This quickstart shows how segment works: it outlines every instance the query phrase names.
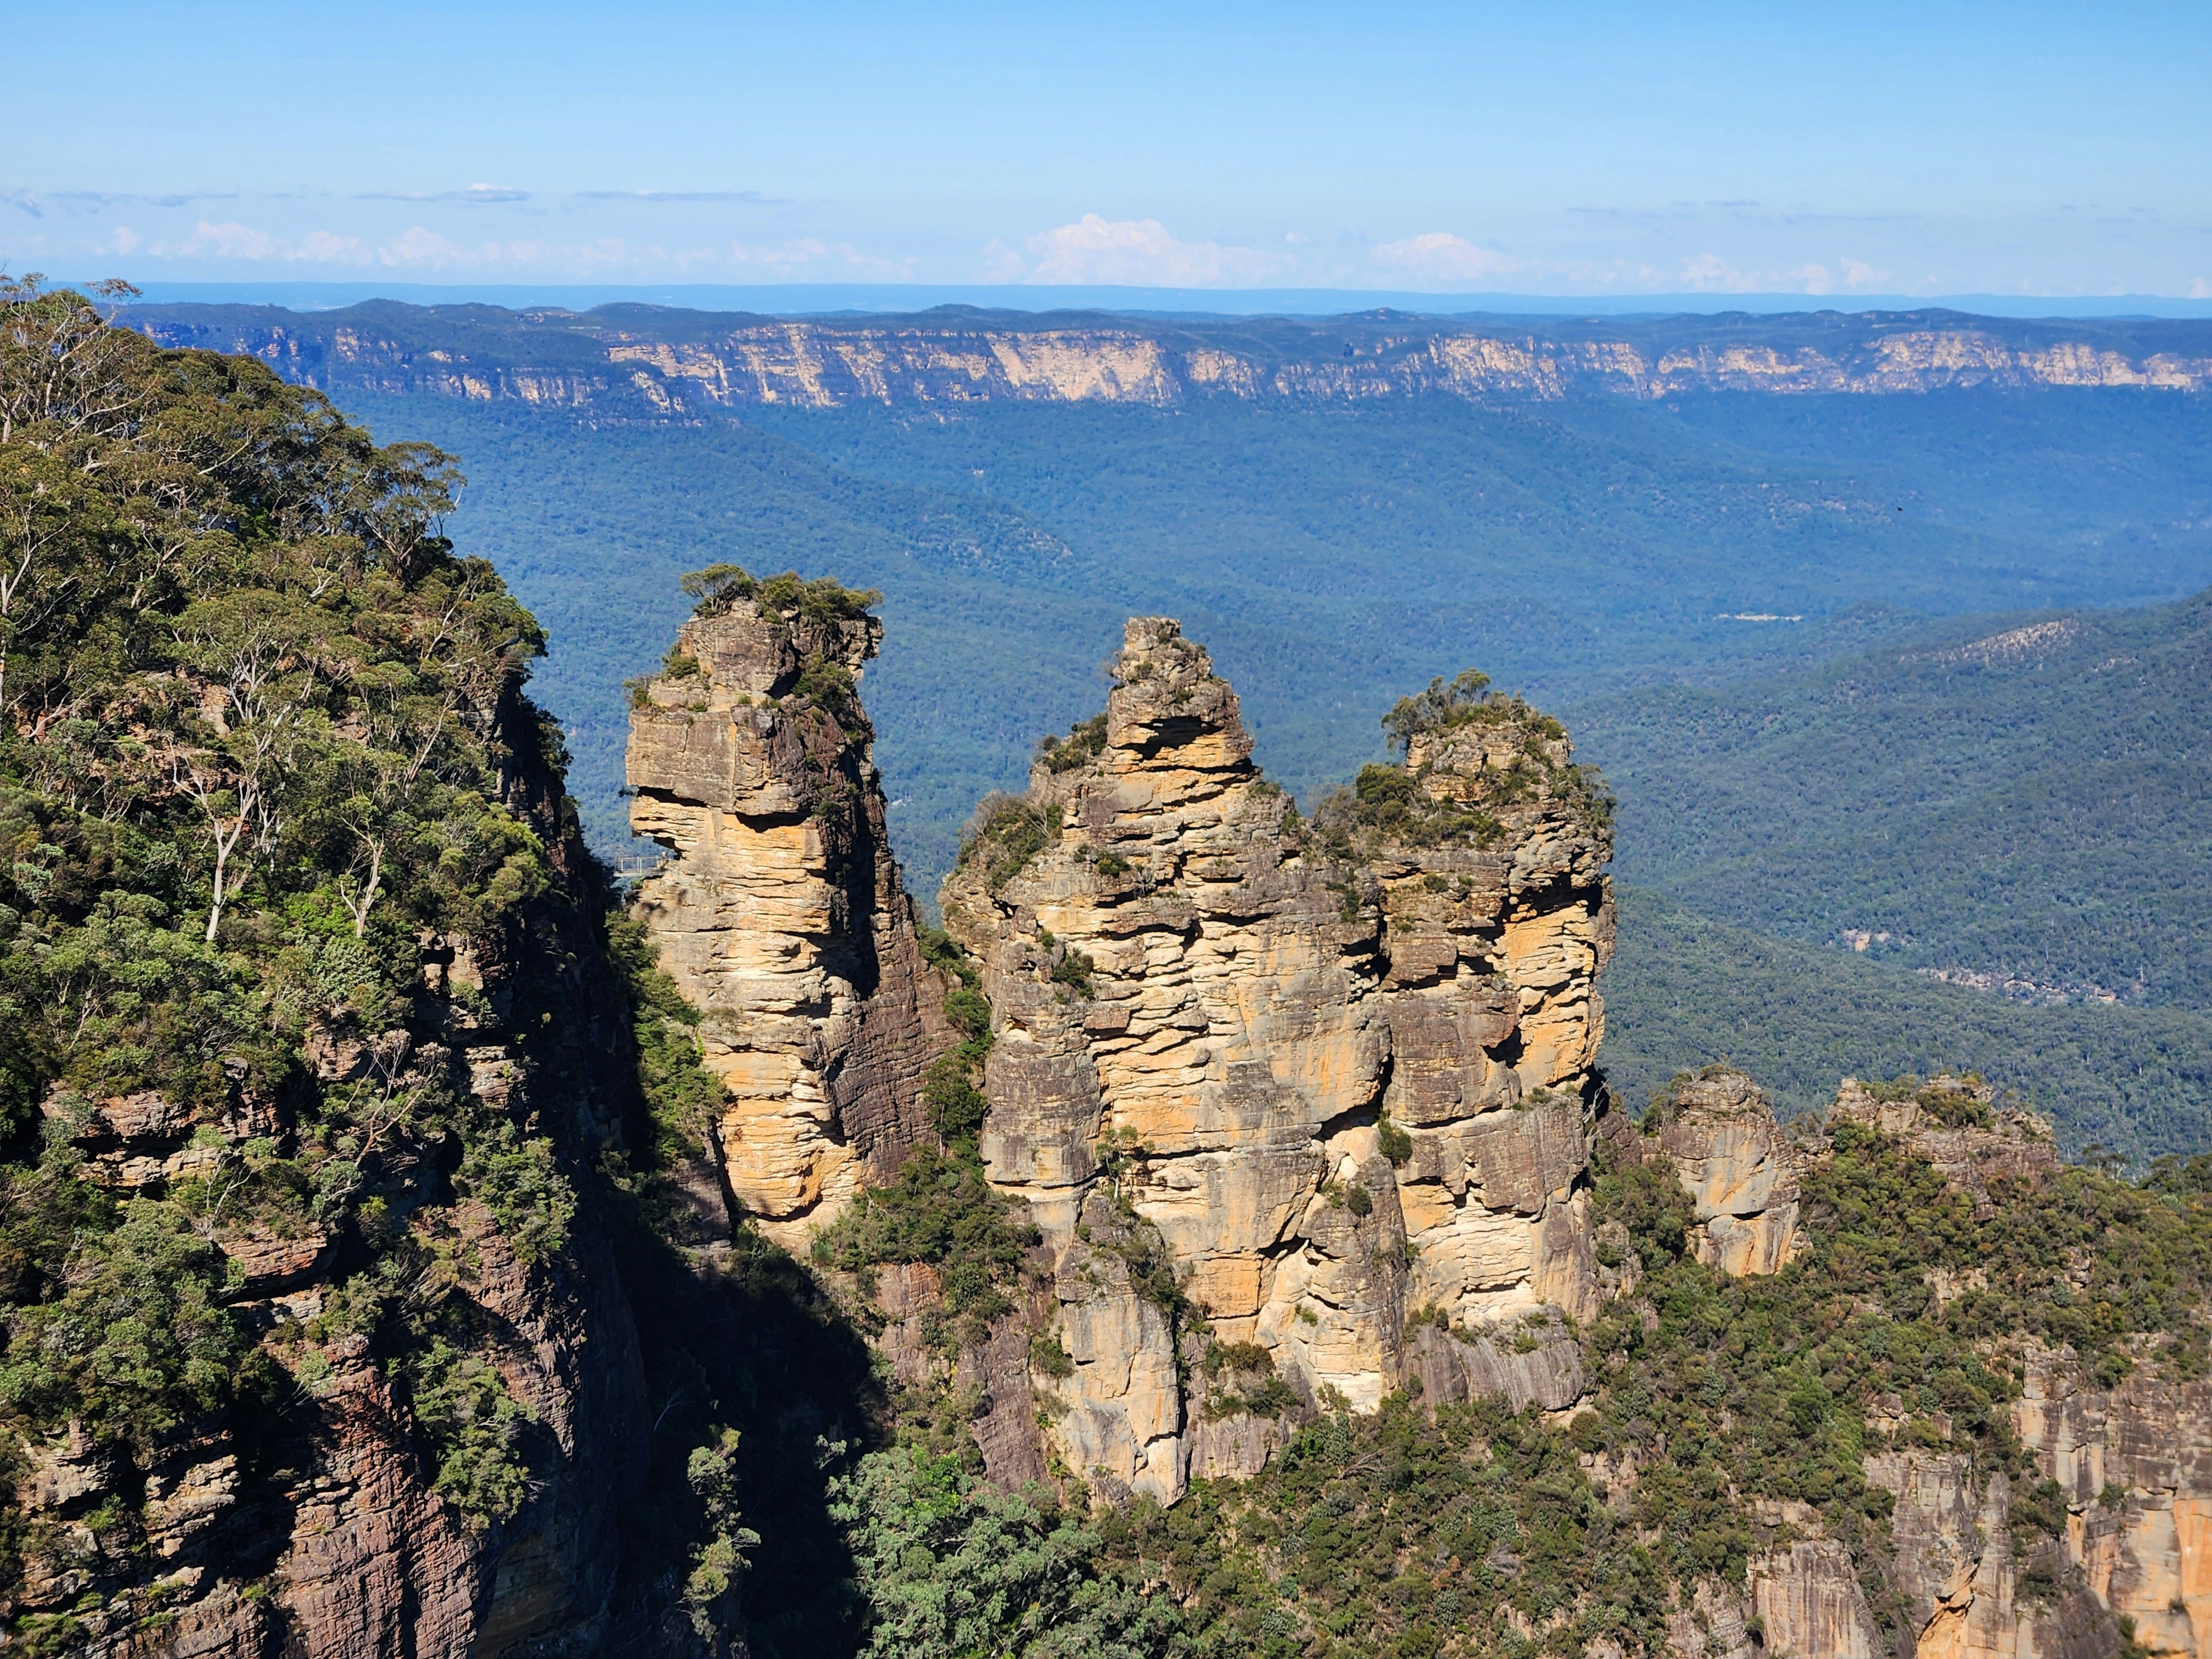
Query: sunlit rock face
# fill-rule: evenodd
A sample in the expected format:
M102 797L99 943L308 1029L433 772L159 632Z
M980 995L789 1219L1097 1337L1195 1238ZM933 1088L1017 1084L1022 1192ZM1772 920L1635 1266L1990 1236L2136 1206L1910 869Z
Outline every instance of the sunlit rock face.
M1692 1197L1700 1227L1691 1238L1698 1259L1733 1276L1770 1274L1785 1266L1799 1249L1799 1155L1777 1127L1767 1097L1748 1076L1724 1066L1711 1066L1695 1078L1679 1079L1669 1091L1655 1133L1658 1146L1671 1158L1680 1182Z
M668 973L702 1013L706 1064L730 1091L717 1129L719 1155L731 1192L769 1237L793 1247L838 1212L871 1173L887 1176L927 1130L917 1097L941 986L923 994L926 969L885 832L885 805L872 757L872 734L853 688L881 641L881 623L756 615L748 605L741 614L691 620L680 629L672 672L647 683L632 716L626 767L635 829L674 854L641 885L635 904Z
M1229 1472L1256 1454L1237 1435L1198 1421L1176 1375L1171 1322L1127 1280L1128 1227L1156 1236L1187 1298L1221 1343L1259 1345L1297 1394L1371 1407L1412 1372L1449 1396L1498 1367L1483 1332L1512 1327L1516 1353L1564 1340L1554 1314L1592 1312L1595 1298L1587 1212L1588 1119L1602 1015L1595 982L1613 938L1605 817L1547 781L1567 776L1565 733L1532 715L1415 736L1401 775L1422 801L1483 804L1478 833L1403 838L1389 823L1310 826L1255 767L1234 693L1173 620L1131 620L1103 722L1040 759L1026 798L985 804L972 846L943 890L946 928L980 959L996 1024L983 1150L994 1183L1027 1200L1058 1261L1061 1324L1074 1375L1052 1384L1059 1449L1072 1468L1170 1498L1190 1472ZM1538 1365L1534 1391L1572 1401L1579 1370ZM1408 1321L1419 1313L1421 1363L1410 1364Z

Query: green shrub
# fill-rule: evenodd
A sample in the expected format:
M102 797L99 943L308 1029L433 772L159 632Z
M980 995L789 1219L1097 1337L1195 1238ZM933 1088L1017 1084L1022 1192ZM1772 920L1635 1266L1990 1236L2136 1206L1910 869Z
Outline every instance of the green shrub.
M403 1360L397 1370L405 1382L413 1415L435 1473L433 1486L477 1531L516 1515L528 1495L529 1471L520 1445L523 1431L535 1420L534 1414L509 1394L497 1368L483 1357L459 1349L441 1336Z
M575 1192L560 1171L552 1142L545 1138L525 1139L512 1121L501 1117L483 1125L469 1138L456 1181L458 1189L485 1205L498 1229L521 1263L534 1264L562 1250L575 1210Z
M885 1263L922 1263L937 1268L948 1310L963 1321L963 1332L972 1340L1014 1305L1006 1292L1017 1281L1028 1251L1039 1237L1012 1202L990 1187L971 1143L960 1142L945 1152L926 1147L914 1152L890 1183L864 1189L823 1236L823 1254L833 1265L852 1272Z
M1073 1375L1074 1363L1055 1331L1044 1331L1033 1335L1030 1346L1030 1363L1034 1370L1054 1379L1064 1379Z
M1036 759L1054 774L1062 774L1079 768L1103 752L1107 734L1107 719L1103 713L1074 724L1065 739L1048 734L1037 742Z
M866 732L868 726L854 674L841 662L815 653L805 659L793 688L795 694L807 697L830 714L849 738Z
M1000 1496L963 1474L953 1458L933 1458L902 1448L869 1455L832 1483L830 1514L851 1540L854 1577L869 1613L864 1659L965 1659L979 1654L1022 1659L1163 1659L1181 1649L1182 1620L1170 1597L1156 1593L1142 1575L1121 1571L1108 1559L1100 1532L1038 1487L1017 1497Z
M883 602L880 590L850 590L831 578L804 579L793 571L760 580L753 596L762 616L770 617L796 617L819 623L861 619Z
M1094 994L1093 975L1097 970L1097 964L1088 955L1071 946L1065 949L1053 966L1049 977L1052 982L1069 987L1086 999Z
M921 1097L933 1127L940 1139L949 1146L957 1142L975 1140L988 1116L988 1100L971 1080L971 1064L960 1047L938 1056L925 1075Z
M988 1001L977 988L963 984L948 994L943 1003L944 1012L966 1042L987 1042L991 1032L992 1015Z
M683 575L678 580L682 592L696 600L693 616L704 618L727 615L736 605L754 596L757 586L740 565L722 562Z
M988 889L994 894L1003 890L1059 832L1061 810L1057 804L1041 810L1024 798L994 793L982 800L963 837L958 862L963 866L980 863Z
M975 990L980 985L980 971L963 949L943 930L924 925L917 927L916 933L922 956L929 963L950 974L969 990Z
M10 1275L20 1288L44 1279L58 1295L17 1309L15 1326L0 1367L0 1403L49 1432L73 1417L96 1439L127 1443L145 1455L191 1423L233 1400L252 1339L222 1300L227 1264L174 1204L140 1198L112 1210L94 1194L80 1194L65 1165L51 1164L38 1175L9 1183L35 1211L17 1211L5 1242L17 1254ZM43 1229L75 1219L74 1234L40 1237Z

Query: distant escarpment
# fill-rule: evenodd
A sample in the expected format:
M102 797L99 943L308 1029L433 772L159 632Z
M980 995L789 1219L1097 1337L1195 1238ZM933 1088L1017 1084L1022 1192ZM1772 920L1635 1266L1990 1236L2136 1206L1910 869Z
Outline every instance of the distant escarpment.
M1255 766L1234 694L1171 620L1130 622L1105 713L1041 755L1026 796L987 802L943 898L946 930L979 960L994 1018L981 1150L994 1186L1025 1200L1054 1260L1054 1330L1073 1365L1038 1382L1059 1453L1083 1474L1171 1499L1192 1474L1251 1473L1279 1424L1254 1416L1219 1355L1312 1408L1334 1400L1366 1410L1418 1375L1437 1398L1497 1389L1559 1409L1581 1389L1568 1320L1594 1312L1600 1295L1587 1212L1588 1137L1602 1014L1595 981L1612 945L1607 804L1569 756L1558 725L1468 679L1401 706L1405 764L1372 768L1309 824ZM1173 1265L1174 1294L1129 1268L1151 1251Z
M420 308L381 301L330 313L294 313L272 307L162 306L131 307L121 319L164 343L256 356L288 377L331 392L420 393L656 418L747 409L1095 402L1166 407L1206 400L1350 404L1435 395L1515 402L1600 393L1650 399L1699 392L1885 395L1963 388L2149 388L2197 392L2212 385L2212 326L2188 322L2012 321L1944 312L1704 317L1545 323L1428 319L1380 311L1339 319L1163 321L1088 312L1037 315L951 307L906 318L787 319L623 305L577 313L470 306Z

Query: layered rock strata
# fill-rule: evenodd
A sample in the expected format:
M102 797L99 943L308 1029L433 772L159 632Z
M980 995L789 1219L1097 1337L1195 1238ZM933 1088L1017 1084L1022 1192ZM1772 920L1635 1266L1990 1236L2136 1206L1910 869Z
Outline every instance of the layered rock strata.
M1799 1193L1796 1158L1775 1123L1770 1102L1750 1077L1718 1066L1675 1084L1662 1110L1656 1137L1692 1199L1702 1229L1692 1240L1698 1259L1734 1276L1774 1273L1791 1258L1798 1246Z
M1542 401L1597 393L1650 399L1697 393L1892 396L1962 388L2140 388L2200 393L2212 386L2212 357L2189 324L2149 320L2001 321L1942 313L1735 319L1691 317L1555 325L1541 332L1504 332L1394 313L1311 321L1216 319L1202 324L1115 319L1091 325L1026 327L1014 319L742 320L672 311L623 318L540 311L409 337L384 319L342 312L304 316L188 306L131 307L134 323L163 344L252 354L291 378L335 393L416 394L681 416L718 409L968 406L978 402L1112 404L1163 408L1213 399L1300 405L1431 397Z
M674 854L640 885L635 908L659 949L660 964L703 1016L704 1061L730 1095L715 1129L716 1150L731 1192L770 1237L792 1245L839 1212L870 1172L887 1176L927 1130L918 1104L920 1079L944 989L929 980L885 830L885 804L872 757L872 733L854 690L883 632L874 618L815 621L798 613L763 615L748 601L735 614L695 618L681 628L672 672L649 681L632 716L626 767L635 829Z
M995 1185L1028 1201L1057 1263L1058 1324L1074 1374L1037 1387L1057 1406L1052 1433L1072 1468L1171 1498L1190 1473L1239 1472L1253 1439L1207 1432L1179 1376L1176 1304L1132 1279L1152 1234L1216 1341L1263 1349L1279 1379L1301 1397L1370 1407L1408 1373L1408 1318L1431 1333L1420 1374L1447 1396L1498 1358L1458 1338L1528 1324L1542 1346L1565 1339L1555 1316L1590 1310L1595 1295L1584 1188L1601 1010L1595 980L1612 946L1608 828L1584 798L1547 781L1568 779L1564 735L1519 716L1417 735L1399 778L1429 817L1480 828L1419 847L1356 822L1336 836L1317 833L1256 769L1234 694L1172 620L1130 621L1104 717L1039 761L1026 798L989 803L943 896L946 928L980 960L996 1024L982 1150ZM1522 1385L1559 1406L1563 1365ZM1244 1444L1224 1470L1200 1445Z

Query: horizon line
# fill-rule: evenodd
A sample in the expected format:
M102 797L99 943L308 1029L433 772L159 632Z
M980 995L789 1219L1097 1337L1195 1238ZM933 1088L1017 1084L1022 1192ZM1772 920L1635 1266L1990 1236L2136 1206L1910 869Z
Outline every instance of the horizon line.
M139 283L137 304L258 304L298 311L336 309L378 299L412 304L480 304L584 309L603 304L655 303L690 309L821 313L837 311L902 313L960 304L1006 311L1114 310L1238 314L1336 314L1382 308L1435 315L1479 313L1553 316L1952 311L2002 318L2212 319L2212 298L2140 294L2082 295L1961 293L1938 295L1675 292L1595 295L1322 288L1183 288L1139 285L835 283L669 283L277 281L163 281ZM82 279L56 279L53 286L82 286Z

